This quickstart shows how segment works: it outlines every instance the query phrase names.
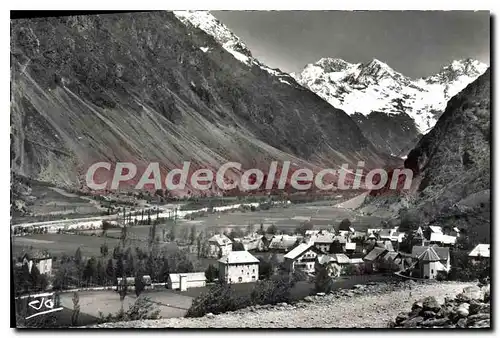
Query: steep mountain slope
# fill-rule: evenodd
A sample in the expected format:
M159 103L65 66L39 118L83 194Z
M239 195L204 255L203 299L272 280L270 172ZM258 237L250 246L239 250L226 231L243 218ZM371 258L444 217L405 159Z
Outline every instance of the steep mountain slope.
M486 65L471 59L456 61L445 67L437 74L431 77L414 80L394 70L386 64L375 59L366 64L352 64L340 59L324 58L313 64L308 64L300 74L292 74L298 82L314 91L334 106L344 110L358 123L366 137L381 149L393 154L397 155L420 134L424 134L433 127L446 106L447 101L486 70Z
M382 166L387 159L377 151L347 114L333 107L310 91L300 86L290 78L291 85L260 65L243 63L202 30L182 23L171 12L152 12L15 20L11 21L11 108L12 168L16 173L55 184L81 187L87 167L98 161L131 161L140 166L157 160L163 169L181 167L183 161L191 161L194 166L216 168L227 161L239 161L245 169L251 167L268 167L271 160L291 160L299 166L330 166L362 159L370 166Z
M299 87L295 80L290 74L282 72L280 69L271 68L267 66L254 57L244 42L238 37L225 25L208 11L174 11L173 13L186 25L198 28L210 35L227 51L232 54L235 58L249 66L255 65L272 75L278 78L280 82L296 87ZM201 47L203 51L208 51L208 47Z
M469 237L475 237L477 241L489 243L490 220L491 158L491 133L490 70L487 71L450 100L445 111L431 131L422 137L418 144L409 154L403 166L412 170L414 174L411 191L401 199L407 202L411 223L435 223L445 226L460 226L469 229ZM387 205L390 200L385 196L379 196L371 199L370 204Z

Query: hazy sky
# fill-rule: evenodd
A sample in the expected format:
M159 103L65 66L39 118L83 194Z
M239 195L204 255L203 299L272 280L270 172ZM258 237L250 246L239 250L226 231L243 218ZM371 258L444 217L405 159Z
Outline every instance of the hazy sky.
M362 12L332 11L210 11L245 42L255 56L267 65L289 72L299 72L306 64L314 62L323 57L332 57L341 58L352 63L367 62L375 58L385 62L397 71L411 77L420 77L434 74L444 65L449 63L453 60L471 57L489 64L490 44L490 21L489 12L453 11L366 11Z

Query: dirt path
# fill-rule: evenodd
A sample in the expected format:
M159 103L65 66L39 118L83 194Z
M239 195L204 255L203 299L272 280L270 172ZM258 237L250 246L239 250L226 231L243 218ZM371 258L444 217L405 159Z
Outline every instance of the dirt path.
M290 305L276 306L271 309L246 310L218 315L209 315L202 318L177 318L131 322L102 324L97 327L121 327L155 328L170 327L181 328L185 327L194 328L204 328L208 327L217 328L276 328L293 327L312 328L316 327L327 328L367 327L380 328L387 327L388 323L396 317L399 312L409 311L413 302L427 296L434 296L439 302L443 302L445 297L453 297L472 283L435 283L437 284L415 285L411 291L411 298L409 289L394 291L383 294L369 294L349 297L330 295L319 297L312 302L301 302L296 306Z

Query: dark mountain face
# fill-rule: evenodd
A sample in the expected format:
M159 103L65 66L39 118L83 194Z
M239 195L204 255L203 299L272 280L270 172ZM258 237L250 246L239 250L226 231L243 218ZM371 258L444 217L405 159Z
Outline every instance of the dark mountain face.
M421 136L416 127L412 118L403 112L396 114L388 114L376 111L366 115L357 113L350 116L358 125L366 137L376 146L386 152L395 156L405 156L408 152L407 148L416 144L415 140Z
M170 12L153 12L20 20L11 21L12 167L15 172L35 179L71 186L79 186L89 165L98 161L129 161L138 164L158 161L164 169L180 167L185 160L204 166L216 167L228 161L239 161L244 168L267 166L271 160L291 160L298 164L325 166L364 160L367 167L382 166L386 160L364 136L352 119L342 111L334 108L315 94L295 83L285 83L260 68L239 62L210 36L198 29L186 26Z
M491 133L490 116L491 112L490 93L490 69L449 101L445 111L431 131L422 137L415 148L410 152L403 166L412 170L414 174L411 190L400 198L396 203L407 207L413 223L423 223L468 228L467 236L474 242L489 243L490 229L490 202L491 180L490 174L491 144ZM379 206L395 200L389 196L378 195L371 199L370 204Z
M404 166L411 169L421 179L418 183L419 200L423 203L431 199L439 202L438 204L443 207L448 207L473 194L490 189L490 150L491 136L490 113L490 71L488 71L450 100L445 111L434 128L420 140L417 146L409 154Z

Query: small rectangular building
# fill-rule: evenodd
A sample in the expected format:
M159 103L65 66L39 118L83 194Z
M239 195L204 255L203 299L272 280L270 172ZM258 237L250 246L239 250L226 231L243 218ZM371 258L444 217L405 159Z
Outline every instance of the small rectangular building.
M175 290L186 291L187 289L194 288L202 287L206 286L206 277L204 272L195 272L193 273L177 273L169 274L167 282L167 288Z
M41 274L52 275L52 258L49 253L38 252L33 253L26 253L22 258L22 265L27 264L29 272L31 273L32 267L36 266L40 273Z

